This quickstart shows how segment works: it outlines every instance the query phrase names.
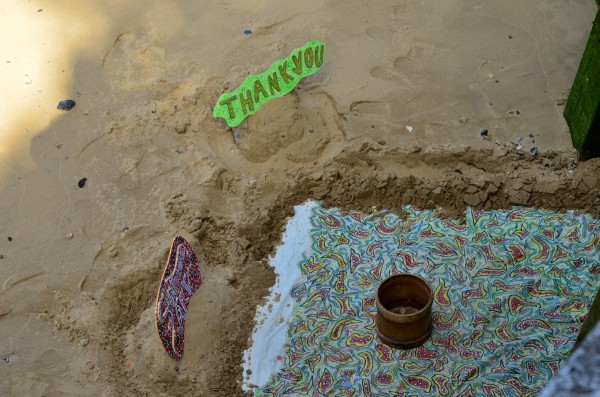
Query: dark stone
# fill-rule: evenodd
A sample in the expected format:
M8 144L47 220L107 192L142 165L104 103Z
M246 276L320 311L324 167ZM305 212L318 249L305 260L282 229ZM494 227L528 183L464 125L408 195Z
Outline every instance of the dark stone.
M75 107L76 103L74 100L69 99L67 100L60 101L57 107L57 109L68 111Z
M87 179L88 178L81 178L83 179L79 180L78 185L79 188L83 188L85 186Z

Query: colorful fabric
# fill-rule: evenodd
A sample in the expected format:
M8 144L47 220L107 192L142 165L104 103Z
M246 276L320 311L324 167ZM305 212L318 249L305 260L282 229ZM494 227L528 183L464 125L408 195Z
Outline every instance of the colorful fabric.
M173 241L160 285L156 303L155 315L157 328L162 343L169 356L176 360L181 359L184 349L184 340L185 322L189 300L199 287L201 283L201 276L197 258L191 246L183 237L177 236Z
M537 392L554 376L570 353L600 280L600 221L574 210L563 214L528 208L486 212L467 209L465 224L440 218L433 212L407 207L405 220L391 214L376 214L369 217L353 212L345 216L336 210L315 209L311 218L311 249L299 264L305 278L292 289L295 306L284 354L279 357L283 365L255 395L260 396L471 396L528 396ZM374 322L376 289L382 280L395 273L418 274L431 285L434 295L432 336L423 346L410 350L394 350L378 341Z

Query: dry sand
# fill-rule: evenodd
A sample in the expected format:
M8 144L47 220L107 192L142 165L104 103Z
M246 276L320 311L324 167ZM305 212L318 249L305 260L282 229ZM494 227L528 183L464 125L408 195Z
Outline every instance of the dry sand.
M407 203L429 208L440 207L455 216L468 204L480 208L505 208L515 204L561 209L577 207L600 217L600 161L577 163L562 111L597 9L594 1L393 1L213 2L133 1L81 2L32 0L0 6L0 71L2 75L0 149L0 396L241 395L241 358L252 329L255 309L275 279L265 260L280 240L282 228L294 205L315 197L329 206L366 210L377 205L396 210ZM325 66L285 97L272 101L234 130L211 117L214 102L223 92L234 88L249 74L258 73L313 38L328 42ZM171 239L181 233L198 252L205 280L190 302L184 358L176 363L164 353L154 326L153 304ZM78 105L68 113L56 109L59 100L74 98ZM490 130L488 139L479 138L483 128ZM82 189L76 183L85 176L88 181Z

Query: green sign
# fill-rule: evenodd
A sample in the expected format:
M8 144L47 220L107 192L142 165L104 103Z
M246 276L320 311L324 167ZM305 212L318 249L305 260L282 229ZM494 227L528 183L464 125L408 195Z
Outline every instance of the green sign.
M295 50L285 59L274 62L269 69L261 74L249 76L236 90L223 94L219 99L214 109L213 117L223 117L231 128L240 125L246 117L258 111L262 105L272 99L283 96L292 90L302 78L315 73L319 70L324 60L325 43L314 40Z

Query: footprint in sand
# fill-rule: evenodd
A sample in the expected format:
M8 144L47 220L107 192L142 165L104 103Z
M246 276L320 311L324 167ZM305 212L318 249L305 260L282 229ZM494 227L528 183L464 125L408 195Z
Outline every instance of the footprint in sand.
M436 26L440 25L442 21L441 17L432 13L431 7L427 3L419 1L408 1L394 7L393 9L394 20L413 27Z
M315 161L329 155L328 148L332 140L343 139L343 133L341 127L343 121L337 112L335 104L329 96L321 93L298 90L288 95L265 104L261 111L250 118L239 129L241 138L237 141L244 158L253 163L263 163L273 158L284 158L294 163L303 163Z
M378 26L370 26L365 29L365 34L369 37L378 41L381 41L395 48L401 47L403 43L404 36L404 32L405 28L402 27L398 30L390 28L386 28Z
M433 57L440 52L435 46L426 42L419 42L413 38L409 41L417 43L411 47L407 49L407 37L413 36L423 30L427 31L436 30L442 22L440 17L433 13L430 6L418 1L406 1L392 8L392 14L389 22L382 26L370 26L365 29L365 34L369 37L390 46L390 50L397 51L397 55L390 64L376 65L370 70L370 75L374 78L409 88L419 87L431 82L439 75L440 69L434 65L440 65L439 59L433 63Z
M384 117L389 117L391 113L391 104L387 102L379 101L355 101L350 106L350 112L355 115L360 114L367 114Z
M432 83L437 78L440 76L440 70L439 62L432 62L436 52L435 47L425 43L420 43L419 45L409 49L406 54L395 58L391 65L378 65L372 68L370 72L371 76L381 80L393 82L398 85L408 87L417 87Z

